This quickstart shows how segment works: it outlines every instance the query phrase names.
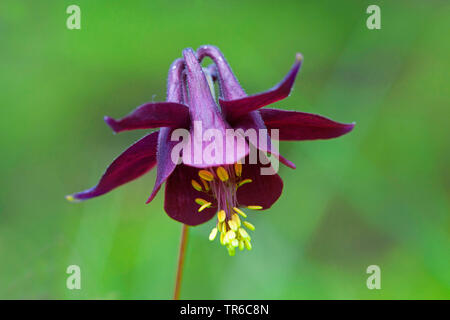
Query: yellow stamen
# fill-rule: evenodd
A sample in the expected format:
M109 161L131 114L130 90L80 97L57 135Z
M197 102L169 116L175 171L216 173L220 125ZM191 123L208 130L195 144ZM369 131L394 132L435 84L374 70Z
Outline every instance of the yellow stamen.
M207 181L213 181L214 179L214 175L210 172L206 170L200 170L198 173L199 177Z
M242 173L242 164L238 162L234 164L234 168L235 170L236 176L240 177Z
M224 210L220 210L218 213L218 218L219 222L223 222L225 219L226 218L226 214Z
M239 249L241 252L244 248L244 242L245 241L241 240L239 242Z
M225 244L224 239L225 241L225 234L223 233L221 233L220 238L220 242L223 246Z
M255 230L255 226L249 222L247 221L245 221L243 222L244 226L245 226L249 229L253 231Z
M246 183L250 183L253 181L250 179L244 179L246 180L241 180L243 181L239 182L237 186L240 187L243 185L248 184Z
M233 247L228 247L228 252L230 256L234 256L235 254L235 248Z
M247 239L249 236L247 232L242 228L239 228L239 234L243 237L241 238Z
M201 198L196 198L195 201L197 204L202 206L203 205L209 202Z
M197 181L193 180L191 180L191 183L194 189L198 191L202 191L202 187L201 186Z
M225 182L226 181L229 179L229 176L226 170L221 166L219 167L218 167L216 171L217 175L221 181Z
M217 234L218 230L217 228L213 228L209 236L209 240L212 241L214 240Z
M212 203L211 202L207 202L198 209L198 212L200 212L207 208L211 206Z
M229 220L228 223L229 226L232 230L237 231L237 227L238 228L236 223L232 220Z
M233 230L229 230L226 234L226 237L230 240L231 240L235 239L236 235L236 234Z
M225 222L223 222L222 227L222 232L225 233L227 232L227 223Z
M261 210L263 207L262 206L252 205L251 206L247 206L248 209L257 210Z
M245 240L244 244L245 242L245 245L246 249L247 247L247 250L251 250L252 248L251 244L249 240Z
M206 191L209 191L210 189L208 182L203 179L201 179L201 181L203 184Z
M235 212L240 214L242 217L247 218L247 216L243 211L236 207L233 208Z
M221 233L224 235L223 242L226 246L228 244L230 240L229 241L227 233Z
M231 242L232 247L238 247L239 243L240 242L236 239L233 239Z
M237 214L233 214L232 216L232 220L235 222L238 227L242 226L241 225L241 222L239 216Z

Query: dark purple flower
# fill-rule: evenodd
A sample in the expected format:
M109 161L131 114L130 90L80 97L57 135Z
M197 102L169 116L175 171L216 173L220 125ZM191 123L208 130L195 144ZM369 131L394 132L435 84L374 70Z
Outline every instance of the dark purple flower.
M288 96L302 61L301 55L297 55L296 62L284 80L272 89L260 94L247 96L239 84L222 54L216 47L204 46L197 51L197 57L192 49L183 50L183 59L175 60L169 71L166 102L148 103L141 106L120 120L105 117L106 123L116 132L138 129L161 128L139 140L112 162L96 186L85 191L68 196L68 200L83 200L102 195L123 184L137 178L153 168L157 163L157 177L153 191L146 203L152 201L162 184L166 181L164 209L170 217L185 224L194 226L206 222L217 214L217 222L210 235L212 241L220 232L220 242L227 247L230 254L234 256L235 248L251 249L250 236L244 228L255 230L253 225L238 216L247 217L240 207L258 210L269 209L282 193L283 182L264 156L256 163L248 161L253 147L276 156L283 163L291 167L296 165L281 157L272 145L268 134L264 133L257 140L247 139L228 133L232 129L264 131L268 129L279 129L279 140L305 140L334 138L351 131L354 125L337 123L321 116L299 112L270 109L259 109ZM187 144L191 148L183 149L176 162L172 156L179 141L171 141L178 128L189 132ZM218 81L220 86L220 109L216 103L207 77ZM211 57L215 64L207 69L201 67L200 62L205 56ZM202 133L212 129L220 139L203 140ZM205 155L210 148L214 150L213 162ZM202 155L200 161L196 161L196 150L200 150ZM261 174L261 169L270 170L270 174ZM234 146L232 150L226 148L230 145ZM224 150L221 154L215 150Z

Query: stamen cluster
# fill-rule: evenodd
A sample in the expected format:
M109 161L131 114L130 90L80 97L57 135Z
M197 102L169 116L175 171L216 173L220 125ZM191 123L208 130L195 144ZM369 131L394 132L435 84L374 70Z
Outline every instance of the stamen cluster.
M241 163L235 163L234 165L224 166L199 170L198 174L200 182L194 179L191 182L193 188L198 191L205 193L217 201L217 221L216 226L210 231L209 240L213 241L220 232L220 243L226 247L230 256L234 256L237 248L242 251L245 247L248 251L252 248L250 235L244 227L251 231L255 230L254 225L249 222L244 220L248 216L239 207L236 196L237 189L250 182L253 180L242 178L243 167ZM212 202L207 201L201 198L196 198L195 201L199 206L198 211L200 213L205 209L213 206ZM261 206L254 205L246 207L255 210L261 210Z

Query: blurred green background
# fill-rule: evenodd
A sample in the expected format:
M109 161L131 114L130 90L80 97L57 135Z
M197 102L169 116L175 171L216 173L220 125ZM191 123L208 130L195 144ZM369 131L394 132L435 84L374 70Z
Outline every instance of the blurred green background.
M99 198L78 204L68 203L63 196L93 186L111 160L146 132L138 131L113 135L101 118L105 115L121 117L143 102L164 100L168 67L186 46L196 48L203 44L214 44L222 50L247 93L251 94L270 88L280 80L293 64L296 52L302 52L305 60L291 96L274 107L318 113L343 122L358 122L354 132L341 138L327 141L280 144L282 153L298 165L295 171L282 166L280 172L285 184L283 195L271 210L248 217L257 227L253 237L254 250L229 257L225 249L207 239L213 222L191 228L181 298L199 299L383 299L450 298L450 240L449 197L450 186L449 105L450 7L448 1L86 1L6 1L0 2L1 183L0 204L0 298L15 299L170 299L172 295L181 226L163 212L163 192L149 205L144 204L153 187L155 172ZM66 289L66 268L73 263L81 267L82 290ZM81 6L81 30L66 29L66 7L72 3ZM367 5L378 4L381 8L382 30L366 29ZM373 263L381 267L381 290L368 290L366 268Z

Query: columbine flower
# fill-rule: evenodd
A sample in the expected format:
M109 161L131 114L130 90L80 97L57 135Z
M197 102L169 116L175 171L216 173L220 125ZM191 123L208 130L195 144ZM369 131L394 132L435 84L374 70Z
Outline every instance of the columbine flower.
M191 48L183 51L184 58L175 61L169 71L167 95L167 102L151 103L144 104L120 120L105 117L106 122L115 132L162 127L159 131L151 133L131 146L110 165L96 186L88 190L66 197L70 200L84 200L101 195L144 174L157 164L157 177L153 191L147 203L154 198L162 184L166 181L164 209L170 217L185 224L194 226L207 222L217 214L217 221L209 236L209 240L214 240L218 234L222 245L226 246L230 255L234 255L236 248L251 250L251 238L247 230L255 230L251 223L244 220L247 216L242 208L260 210L269 209L281 194L283 183L278 174L261 175L261 168L272 169L269 163L246 163L249 147L245 141L231 157L227 154L215 160L213 165L208 161L196 162L184 152L182 156L182 163L178 164L172 159L172 152L177 142L171 139L174 129L183 128L191 131L189 144L203 152L213 143L222 149L226 142L237 137L230 137L226 129L280 129L279 140L305 140L333 138L351 131L354 124L341 124L319 116L298 112L269 109L258 109L288 96L301 63L301 56L297 55L295 64L284 80L270 91L248 97L238 83L229 66L218 49L210 46L203 46L198 51L199 60L208 55L214 60L217 70L215 77L219 81L221 92L220 109L216 104L205 73L214 72L214 68L203 69ZM222 142L215 141L207 143L197 137L199 133L195 123L201 123L203 130L213 129L223 137ZM267 136L265 143L258 141L253 146L275 155L286 165L295 167L291 162L278 155Z

